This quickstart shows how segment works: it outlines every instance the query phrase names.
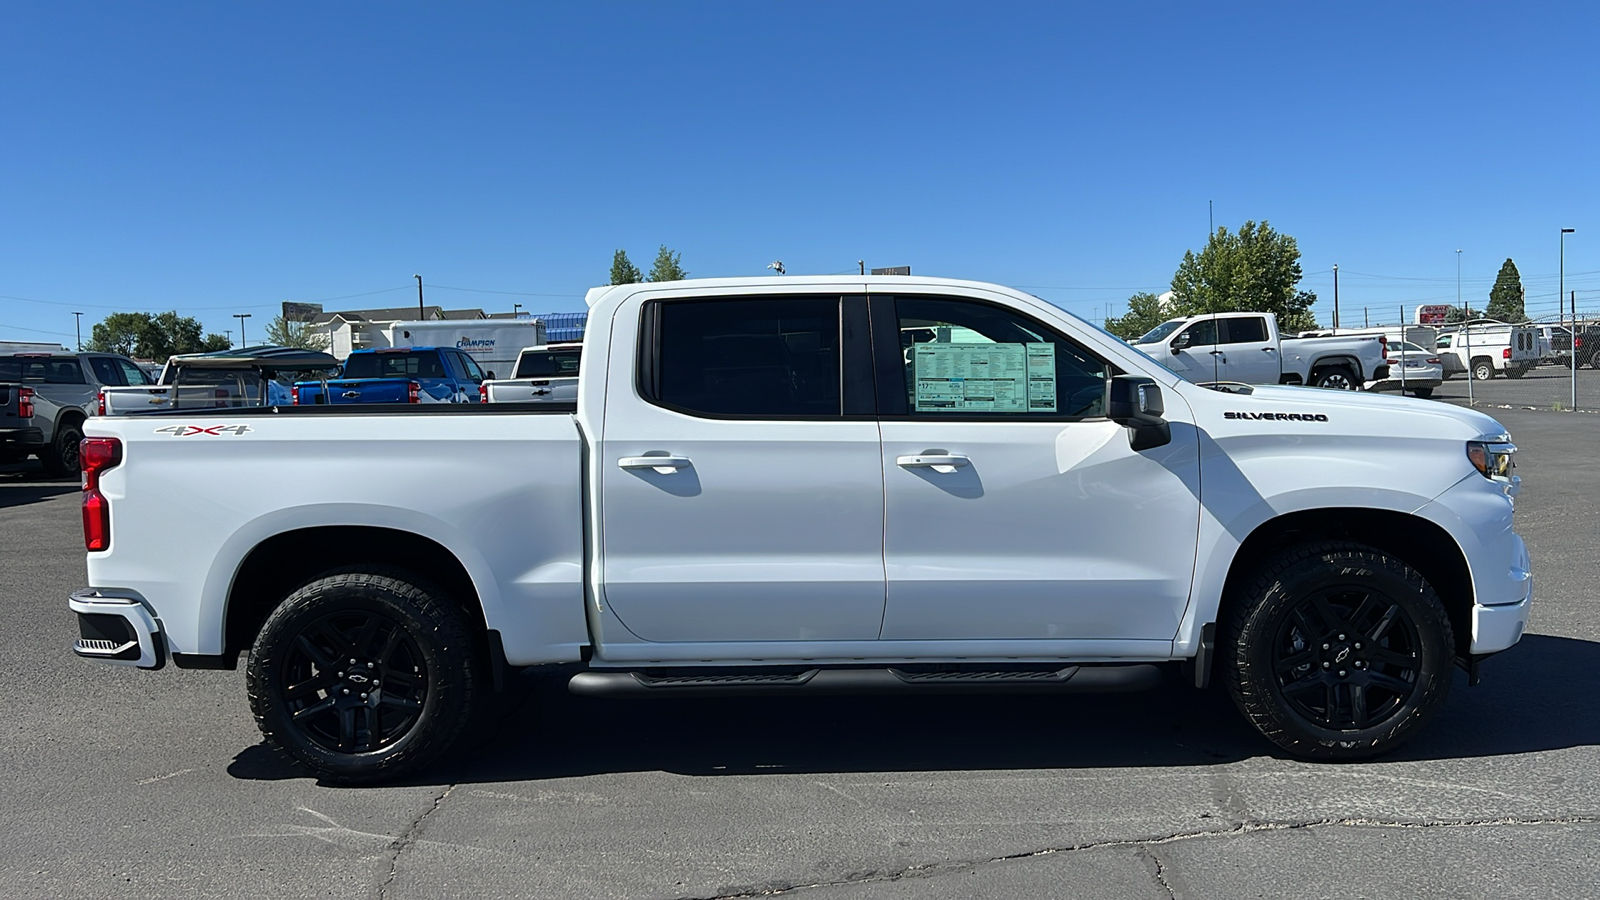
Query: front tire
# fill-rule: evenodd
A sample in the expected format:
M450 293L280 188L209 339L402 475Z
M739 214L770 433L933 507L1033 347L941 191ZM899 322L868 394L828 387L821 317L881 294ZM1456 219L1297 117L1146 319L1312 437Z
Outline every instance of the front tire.
M333 782L352 783L391 779L428 765L452 743L468 720L482 667L463 614L436 589L401 571L369 567L335 570L295 590L269 616L255 642L246 670L249 701L262 734L276 748Z
M1232 601L1224 627L1225 680L1236 706L1261 734L1292 755L1309 760L1347 760L1371 757L1390 751L1412 737L1443 704L1449 689L1455 641L1448 617L1434 589L1412 567L1376 549L1357 544L1329 542L1295 548L1266 565Z

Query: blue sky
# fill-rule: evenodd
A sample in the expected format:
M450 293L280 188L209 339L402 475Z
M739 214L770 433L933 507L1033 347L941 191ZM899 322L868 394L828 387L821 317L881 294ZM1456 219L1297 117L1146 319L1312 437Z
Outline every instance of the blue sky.
M1162 291L1184 252L1204 243L1210 200L1219 226L1264 219L1297 239L1322 321L1329 321L1336 263L1345 325L1366 306L1374 322L1395 320L1400 305L1454 301L1459 247L1465 295L1481 304L1503 259L1517 260L1534 315L1556 312L1559 227L1570 227L1565 267L1582 309L1600 313L1600 66L1592 44L1600 19L1593 4L1400 4L478 3L11 3L0 6L0 339L73 341L73 310L85 311L84 330L111 310L178 310L221 332L247 311L254 336L283 300L324 301L329 310L414 303L413 273L424 274L430 304L538 311L580 309L585 288L606 281L612 252L622 247L645 269L662 243L678 251L692 276L760 275L778 258L795 274L845 273L866 264L1017 285L1094 319L1138 290Z

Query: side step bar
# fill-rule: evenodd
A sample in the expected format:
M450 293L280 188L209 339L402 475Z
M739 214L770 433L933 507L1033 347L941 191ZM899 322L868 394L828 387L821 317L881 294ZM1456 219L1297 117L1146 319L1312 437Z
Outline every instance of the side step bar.
M570 693L582 696L612 698L644 698L767 695L842 695L920 693L1060 693L1127 692L1153 688L1163 680L1159 667L1149 664L1072 666L1051 670L1019 671L911 671L893 668L813 669L792 673L748 673L674 675L654 675L633 671L585 671L575 674L568 683Z

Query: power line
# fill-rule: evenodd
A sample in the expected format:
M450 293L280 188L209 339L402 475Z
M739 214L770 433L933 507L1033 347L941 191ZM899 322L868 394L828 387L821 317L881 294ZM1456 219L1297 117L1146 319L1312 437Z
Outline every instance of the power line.
M429 288L501 295L560 298L582 297L582 294L545 293L504 291L447 286L436 284L430 284Z

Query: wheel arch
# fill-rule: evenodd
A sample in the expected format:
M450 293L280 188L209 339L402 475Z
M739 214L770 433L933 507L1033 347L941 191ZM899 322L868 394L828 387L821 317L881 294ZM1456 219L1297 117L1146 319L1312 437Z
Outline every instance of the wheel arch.
M438 585L480 631L487 632L484 599L474 578L460 558L442 543L426 535L384 526L364 525L316 525L277 533L258 542L245 554L233 574L223 605L223 654L230 658L249 648L269 614L295 588L331 569L366 564L404 570Z
M1436 590L1449 616L1456 643L1455 653L1464 659L1468 654L1472 635L1471 621L1474 593L1471 572L1464 553L1454 538L1440 525L1415 514L1372 508L1319 508L1288 513L1262 522L1245 538L1232 558L1214 621L1224 621L1233 605L1243 601L1238 595L1250 575L1271 558L1293 546L1325 540L1338 540L1367 545L1390 555L1417 570Z

